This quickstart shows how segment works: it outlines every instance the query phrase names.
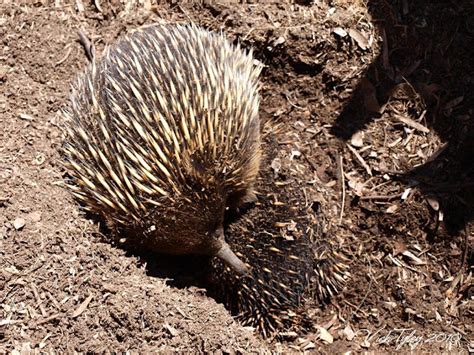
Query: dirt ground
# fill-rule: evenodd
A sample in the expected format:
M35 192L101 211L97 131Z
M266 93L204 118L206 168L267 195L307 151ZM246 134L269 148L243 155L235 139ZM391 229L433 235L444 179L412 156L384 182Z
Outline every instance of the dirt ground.
M6 0L0 9L0 352L57 351L155 351L238 352L303 351L329 353L355 351L473 351L474 297L473 278L474 220L474 6L471 1L299 1L295 4L235 4L230 2L194 4L171 1L153 5L148 1L43 1L19 2ZM304 225L346 255L350 275L342 292L323 305L307 296L297 312L311 321L280 332L267 340L238 321L195 280L183 257L169 262L179 265L174 268L147 256L128 253L101 239L97 222L85 217L64 187L58 147L61 143L60 111L67 99L70 81L87 63L86 53L78 40L78 29L82 27L94 43L97 53L126 31L151 22L193 22L214 30L224 30L231 40L238 40L246 48L254 47L255 57L263 64L261 116L277 147L267 153L261 176L281 199L302 206ZM262 204L249 211L256 229L277 217ZM236 221L229 228L234 231L248 222Z

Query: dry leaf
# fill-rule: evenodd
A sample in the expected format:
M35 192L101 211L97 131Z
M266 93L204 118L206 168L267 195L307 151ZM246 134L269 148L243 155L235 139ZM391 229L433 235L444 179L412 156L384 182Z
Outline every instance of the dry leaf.
M89 304L93 297L93 295L89 295L84 302L82 302L80 306L71 314L72 318L75 318L82 314L87 308L88 304Z

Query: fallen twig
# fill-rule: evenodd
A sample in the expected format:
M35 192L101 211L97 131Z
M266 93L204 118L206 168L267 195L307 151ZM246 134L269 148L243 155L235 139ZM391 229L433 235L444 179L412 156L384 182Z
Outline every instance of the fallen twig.
M95 48L93 44L89 39L86 34L84 29L82 28L81 28L78 33L80 42L83 46L86 52L86 54L90 62L93 62L95 58Z
M353 148L350 144L346 144L350 151L354 154L357 159L367 172L369 176L372 176L372 172L370 167L369 166L362 157L357 151L357 150Z
M343 213L344 215L345 197L346 193L345 188L345 180L343 166L343 159L342 155L340 156L339 157L339 164L341 182L342 194L341 208L340 212L339 221L339 225L342 223Z

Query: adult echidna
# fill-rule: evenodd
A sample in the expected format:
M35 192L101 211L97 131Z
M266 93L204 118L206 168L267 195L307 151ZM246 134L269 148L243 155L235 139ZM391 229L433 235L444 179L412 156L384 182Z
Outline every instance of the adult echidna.
M255 199L254 188L261 160L258 81L259 68L254 65L252 55L229 43L222 34L215 34L194 25L153 25L136 30L106 50L102 58L92 63L73 85L70 103L65 110L66 136L63 151L70 178L68 186L85 208L103 217L114 235L122 235L132 242L158 252L174 254L202 254L216 257L225 264L216 263L217 276L241 290L237 309L258 328L272 330L280 325L280 311L298 306L313 269L312 254L308 240L304 235L293 243L277 238L259 237L254 233L231 242L225 240L223 224L225 211ZM269 270L278 263L281 267Z
M253 187L260 163L260 137L258 113L258 68L254 66L252 56L227 42L224 37L194 26L176 26L156 25L137 30L114 46L107 49L103 59L93 64L76 82L66 114L68 125L68 135L64 150L73 182L72 189L75 196L84 202L87 208L101 214L114 229L140 232L140 242L149 244L161 252L176 254L196 253L219 256L241 274L248 268L230 249L224 238L223 221L225 208L253 198Z

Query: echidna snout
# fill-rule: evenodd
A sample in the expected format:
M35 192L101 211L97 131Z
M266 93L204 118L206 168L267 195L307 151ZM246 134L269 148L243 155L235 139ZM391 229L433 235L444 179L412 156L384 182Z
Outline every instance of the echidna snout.
M222 245L218 251L215 255L221 259L234 269L238 273L241 275L248 274L248 268L238 257L231 249L225 240L223 228L219 228L216 232L218 233L218 238Z

